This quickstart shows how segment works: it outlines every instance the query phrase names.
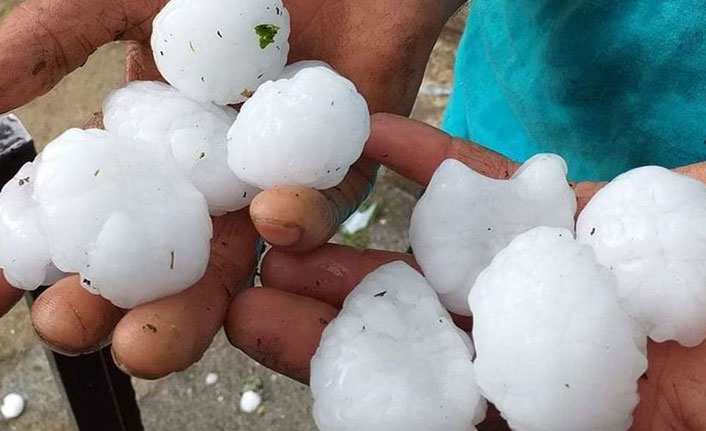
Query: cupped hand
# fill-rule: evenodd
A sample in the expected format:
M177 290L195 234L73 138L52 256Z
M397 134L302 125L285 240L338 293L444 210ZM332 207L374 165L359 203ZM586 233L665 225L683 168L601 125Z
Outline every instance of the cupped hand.
M246 289L235 298L227 313L226 330L231 343L266 366L306 383L309 378L309 363L318 346L323 329L338 313L347 294L369 273L384 264L400 259L417 268L413 255L376 250L360 250L345 246L328 244L308 254L295 254L273 248L265 257L260 271L264 288ZM690 349L671 342L658 344L650 342L648 346L649 369L639 382L640 403L634 412L634 423L631 429L637 431L685 430L706 431L706 344ZM397 116L381 114L373 118L373 133L365 149L368 157L423 185L428 183L438 165L447 158L458 159L476 171L495 178L509 178L519 165L473 143L453 138L429 126ZM597 183L580 183L575 186L580 209L603 184ZM485 422L479 426L479 430L509 430L497 411L491 408ZM706 176L704 164L679 169L683 173L703 180ZM456 319L457 324L468 331L471 324L468 319Z
M377 169L375 162L362 160L353 167L342 184L330 190L318 191L295 186L283 187L262 192L250 207L250 215L243 211L215 219L211 261L205 277L193 287L180 294L126 311L82 290L76 277L66 279L47 290L32 307L32 322L39 336L53 349L70 354L84 353L100 347L112 333L114 358L125 370L138 377L157 378L183 369L199 359L222 324L232 291L248 280L254 265L257 231L271 243L295 251L310 250L328 240L340 224L370 192ZM305 59L325 60L355 82L370 104L371 111L387 111L406 114L411 110L431 49L446 20L464 2L457 0L284 0L292 18L290 62ZM160 80L149 47L152 20L167 0L25 0L0 22L0 113L22 105L47 92L67 74L81 66L98 47L113 40L130 40L125 66L126 80ZM19 300L21 293L0 277L0 316Z

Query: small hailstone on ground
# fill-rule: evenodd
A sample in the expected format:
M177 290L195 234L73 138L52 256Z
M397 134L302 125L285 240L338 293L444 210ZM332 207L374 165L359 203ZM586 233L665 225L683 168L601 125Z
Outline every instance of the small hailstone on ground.
M578 240L593 247L599 262L610 269L618 280L618 295L621 305L642 324L650 337L656 341L675 340L686 346L696 346L706 339L706 186L696 180L659 167L642 167L620 175L596 194L579 216L577 227Z
M212 215L219 215L240 209L248 205L257 193L257 189L242 181L232 172L227 163L227 143L226 136L237 115L235 110L227 106L222 107L206 102L198 102L188 98L169 85L157 82L134 81L113 92L106 99L103 106L105 130L115 134L166 146L171 152L180 168L206 198Z
M92 292L98 293L118 306L127 308L177 293L197 282L204 274L209 257L212 228L205 199L181 173L168 152L156 145L113 135L104 131L71 129L49 144L45 149L35 173L33 198L38 203L41 223L47 236L52 259L58 268L68 273L79 273L83 285Z
M302 185L319 189L334 187L342 181L351 166L362 154L364 144L370 133L370 117L366 101L357 91L354 84L328 67L315 66L302 68L290 78L263 84L251 99L244 104L238 117L228 134L228 155L230 167L241 179L262 189L288 184Z
M256 392L252 391L247 391L242 394L239 405L240 406L240 410L246 413L252 413L256 411L262 402L262 398L260 394Z
M215 373L208 373L205 379L205 384L210 386L218 382L219 378L219 376Z
M571 230L541 227L519 235L495 257L489 267L480 274L469 296L474 319L473 337L477 353L475 364L477 379L483 395L498 408L513 430L522 431L566 430L577 431L615 431L628 429L632 421L632 412L638 401L637 380L647 369L647 360L642 351L647 340L628 315L620 308L615 295L616 280L608 270L598 264L591 248L574 241Z
M8 282L17 288L28 290L33 290L42 285L50 283L57 280L49 280L57 271L52 262L47 239L39 220L39 212L38 207L32 196L35 179L35 163L27 163L19 171L12 180L4 186L0 195L0 265Z
M24 398L20 395L15 393L10 393L5 396L2 401L0 405L0 412L5 419L13 419L19 417L23 413L25 406L25 402Z
M432 430L475 430L474 425L484 420L486 405L476 385L472 361L473 347L467 334L457 328L432 289L420 274L404 263L396 262L381 267L369 275L353 290L344 303L342 311L325 329L320 345L311 363L311 387L314 399L313 414L320 430L368 430L379 429L388 431L417 429Z
M470 315L467 299L469 291L478 275L491 261L493 257L517 235L537 226L561 227L573 230L576 199L566 179L567 167L563 159L553 154L540 154L528 160L509 180L495 180L477 173L457 160L449 159L443 162L436 171L426 191L414 209L410 229L410 241L416 258L430 283L439 294L443 304L451 311L464 315Z
M264 82L277 78L285 66L289 49L288 39L290 31L289 13L280 0L171 0L154 19L151 45L158 69L169 83L191 98L201 101L210 101L223 105L243 102Z

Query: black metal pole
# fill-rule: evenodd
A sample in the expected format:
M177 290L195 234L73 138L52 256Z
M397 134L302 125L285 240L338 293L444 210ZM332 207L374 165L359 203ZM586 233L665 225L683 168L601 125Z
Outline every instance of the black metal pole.
M139 408L136 401L134 391L129 377L117 368L110 353L110 346L97 352L75 357L65 356L45 349L49 361L57 383L68 404L73 418L79 431L143 431ZM15 115L0 116L0 184L4 184L11 179L24 163L33 160L36 154L31 136ZM44 289L28 293L26 297L30 306Z

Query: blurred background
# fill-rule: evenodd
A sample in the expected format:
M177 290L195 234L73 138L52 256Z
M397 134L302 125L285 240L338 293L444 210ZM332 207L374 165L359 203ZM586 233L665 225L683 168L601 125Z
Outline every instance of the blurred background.
M231 346L221 332L201 361L188 370L157 381L133 380L146 431L203 430L242 430L303 431L316 429L311 416L311 399L307 387L262 367ZM0 321L0 397L12 392L22 395L28 401L23 415L16 419L0 423L1 430L73 431L73 427L51 372L43 349L30 326L27 305L21 303ZM125 44L117 42L105 46L92 56L84 66L67 77L50 93L15 111L33 135L38 151L67 128L82 126L92 113L100 110L102 101L106 94L122 82ZM335 241L355 246L401 251L407 251L409 218L421 187L388 170L382 169L374 192L352 223L335 237ZM413 112L412 117L435 126L439 125L448 100L453 78L453 63L467 13L465 8L448 23L435 47ZM254 414L240 413L238 405L242 391L253 386L259 387L264 401ZM0 20L13 7L21 0L0 0Z

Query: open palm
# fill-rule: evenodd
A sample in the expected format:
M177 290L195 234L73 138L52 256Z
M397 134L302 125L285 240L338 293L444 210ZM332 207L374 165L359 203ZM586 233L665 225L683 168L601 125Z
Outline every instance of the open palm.
M298 187L285 187L262 192L251 206L250 214L245 210L215 219L210 263L205 277L194 286L177 295L129 310L121 310L101 298L89 294L80 287L76 277L67 278L46 291L32 307L32 323L42 339L55 350L76 354L94 349L112 334L114 357L121 366L134 375L153 379L184 369L200 358L221 326L233 294L248 281L253 271L258 232L271 243L290 250L306 251L324 243L371 189L377 167L376 163L361 161L351 171L342 184L331 190L319 191ZM369 101L372 111L387 111L405 114L410 111L434 42L446 21L460 1L392 0L284 0L292 18L292 30L290 60L315 59L327 61L355 82ZM22 105L47 92L67 74L83 64L98 47L113 40L130 40L126 63L126 79L160 79L149 48L152 20L167 0L26 0L13 9L0 25L0 114ZM0 278L0 316L22 296ZM269 305L288 304L293 298L282 296L269 299ZM258 332L248 332L245 336L257 340Z

